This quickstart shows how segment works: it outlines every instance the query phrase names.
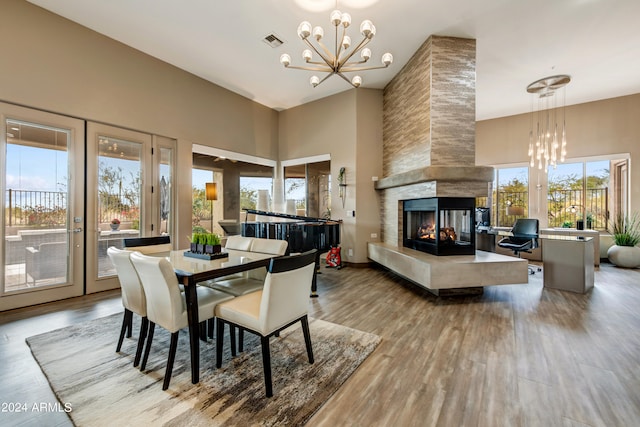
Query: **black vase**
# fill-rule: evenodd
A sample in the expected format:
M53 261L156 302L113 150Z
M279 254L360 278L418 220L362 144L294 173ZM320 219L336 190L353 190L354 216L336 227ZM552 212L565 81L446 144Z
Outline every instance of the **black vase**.
M576 226L577 230L584 230L584 220L577 220L576 222Z
M206 245L205 248L205 253L209 254L213 254L220 253L221 251L221 245Z

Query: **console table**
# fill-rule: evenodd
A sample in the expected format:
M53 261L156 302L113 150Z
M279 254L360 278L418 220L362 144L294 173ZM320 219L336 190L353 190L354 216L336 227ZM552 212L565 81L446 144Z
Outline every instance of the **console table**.
M543 261L543 279L544 287L580 293L585 293L594 287L594 239L590 237L572 236L546 236L544 240Z

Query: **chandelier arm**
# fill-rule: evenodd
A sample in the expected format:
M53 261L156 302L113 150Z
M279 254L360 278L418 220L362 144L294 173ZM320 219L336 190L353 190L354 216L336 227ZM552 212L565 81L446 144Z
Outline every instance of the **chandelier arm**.
M340 70L342 72L352 72L365 71L379 69L387 68L389 66L387 65L381 65L381 66L361 67L341 67Z
M356 53L366 46L371 40L371 39L364 37L362 41L344 58L338 61L338 69L339 69Z
M326 66L322 67L312 67L296 66L290 65L285 68L291 69L295 69L309 71L329 72L333 72L333 70L325 65L326 64L320 64Z
M352 86L356 88L357 88L346 76L341 73L343 72L338 72L334 73L336 74L342 78L348 83Z
M328 71L332 70L330 66L329 68L328 66L325 62L313 61L306 61L307 64L313 64L323 66L328 68L329 69Z
M321 55L317 49L314 49L322 58L328 66L329 65L333 70L333 60L331 59L333 55L323 43L319 40L317 42L319 46L323 49L325 55Z
M334 40L335 42L334 51L335 53L334 62L332 65L337 71L337 65L342 45L342 42L338 43L338 26L335 26L335 36Z
M331 59L331 55L328 51L327 53L329 53L329 57L328 57L318 50L318 48L308 40L304 39L305 43L312 49L313 49L324 62L326 62L329 67L329 68L333 69L333 62ZM320 42L317 43L321 46L326 50L326 47Z
M345 34L346 36L346 27L343 27L342 36L339 43L338 42L338 27L336 27L336 38L335 63L334 65L338 70L340 66L340 62L339 59L342 52L342 50ZM345 51L346 53L346 48Z
M329 73L322 79L320 81L318 84L322 83L323 82L328 79L328 78L334 74L336 74L335 71L332 71Z
M361 64L367 63L369 61L367 60L362 60L358 61L350 62L343 64L343 66L351 66Z
M330 71L324 78L317 83L314 87L316 87L322 83L326 80L331 76L337 72L333 71Z

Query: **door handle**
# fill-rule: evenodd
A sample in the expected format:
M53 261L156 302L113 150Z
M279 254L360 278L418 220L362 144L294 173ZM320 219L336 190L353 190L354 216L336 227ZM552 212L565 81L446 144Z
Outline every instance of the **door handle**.
M78 228L74 228L73 231L75 233L79 233L83 231L83 229L79 227Z

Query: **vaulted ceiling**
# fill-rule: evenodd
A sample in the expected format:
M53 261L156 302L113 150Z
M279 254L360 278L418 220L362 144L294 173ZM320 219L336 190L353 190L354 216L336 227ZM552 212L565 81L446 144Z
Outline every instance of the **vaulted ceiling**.
M302 20L323 26L329 46L333 43L329 14L335 7L351 14L353 23L347 32L355 42L360 40L358 29L361 20L372 19L378 33L370 44L373 62L379 63L381 55L388 50L394 55L394 62L389 68L364 72L362 87L383 88L431 34L477 39L476 96L476 118L480 120L527 112L532 101L525 89L530 82L555 74L569 74L573 78L566 90L567 105L632 94L640 92L640 0L340 0L243 0L223 1L201 0L29 0L30 2L262 104L278 110L286 109L353 88L335 75L314 89L309 84L311 72L286 69L278 62L282 53L290 53L293 64L302 65L301 52L305 47L295 31ZM269 34L274 34L285 43L274 49L262 40Z

